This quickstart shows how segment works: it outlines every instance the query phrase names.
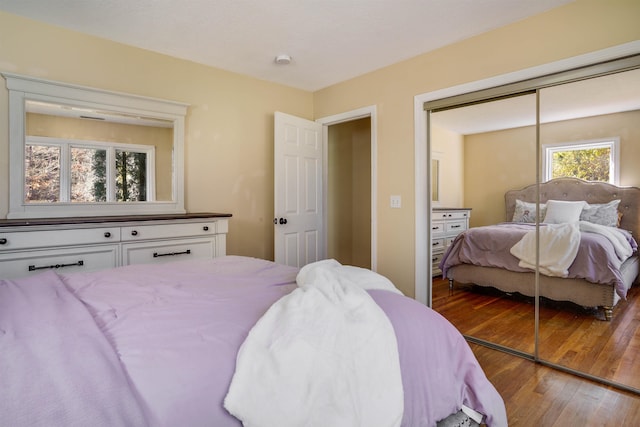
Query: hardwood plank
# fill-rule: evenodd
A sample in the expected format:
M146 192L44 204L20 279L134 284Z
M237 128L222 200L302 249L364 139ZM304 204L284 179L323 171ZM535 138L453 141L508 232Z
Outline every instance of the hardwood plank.
M510 427L524 427L611 426L630 426L639 424L640 416L640 396L615 389L541 365L529 360L485 347L471 342L471 347L487 376L504 399Z
M628 291L627 300L618 302L612 321L604 321L600 313L592 309L580 307L574 304L543 300L540 307L539 354L541 359L636 388L640 390L640 285L635 285ZM462 333L532 354L534 350L534 334L533 299L516 295L510 295L494 290L457 285L451 293L447 280L433 278L433 308L453 323Z

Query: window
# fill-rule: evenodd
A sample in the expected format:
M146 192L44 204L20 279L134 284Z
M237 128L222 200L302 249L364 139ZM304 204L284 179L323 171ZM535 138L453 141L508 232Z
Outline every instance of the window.
M619 181L619 138L608 138L603 140L582 141L554 144L546 144L542 145L543 153L543 172L545 181L560 177L572 177L590 181L602 181L617 185Z
M184 125L188 105L180 102L164 100L46 80L2 72L9 94L9 209L7 215L8 219L157 214L184 214ZM116 179L116 163L106 159L101 163L98 157L103 154L107 157L113 148L113 160L117 157L115 145L107 142L94 145L90 141L110 141L128 145L118 149L139 158L126 161L126 178ZM33 137L51 139L36 141L32 159L27 160L27 140ZM79 170L74 170L70 144L73 145L79 158ZM100 164L115 170L96 171L93 177L86 177L83 172L101 168ZM144 160L147 166L138 168L138 175L130 169L130 163L140 162ZM134 154L141 152L127 144L132 141L137 145L143 145L146 155ZM29 163L39 161L39 166L33 165L28 172ZM38 182L27 183L26 179L37 178ZM98 189L101 184L104 188L103 193ZM145 151L153 145L154 151ZM46 155L53 160L48 164ZM145 184L136 184L143 179ZM99 183L104 175L104 183Z
M151 146L88 141L68 140L44 137L27 137L25 148L25 203L53 203L57 202L84 203L136 201L152 201L155 192L152 187L154 170L155 147Z

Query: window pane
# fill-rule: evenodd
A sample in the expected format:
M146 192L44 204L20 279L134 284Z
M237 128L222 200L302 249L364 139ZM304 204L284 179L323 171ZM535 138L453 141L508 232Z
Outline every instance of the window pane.
M107 200L106 193L106 150L100 149L71 147L71 202L104 202Z
M30 203L35 203L58 202L60 199L60 167L61 149L57 146L42 146L27 144L25 150L25 202Z
M591 181L598 181L609 182L611 158L611 148L593 148L589 149L558 151L553 152L552 157L552 178L565 177L573 177Z
M146 168L147 158L146 153L131 152L120 150L116 150L116 201L147 201L146 186Z

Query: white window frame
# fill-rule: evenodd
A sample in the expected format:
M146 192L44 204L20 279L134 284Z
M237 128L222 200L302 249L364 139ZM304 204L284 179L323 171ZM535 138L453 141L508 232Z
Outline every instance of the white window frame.
M27 218L48 218L94 216L162 214L182 214L186 212L184 205L184 148L185 120L188 104L81 86L10 73L2 72L9 94L9 206L8 219ZM171 193L172 199L167 201L131 202L118 202L30 204L24 203L24 165L26 117L26 101L36 101L73 106L134 116L168 121L173 124L173 137Z
M611 137L609 138L602 138L591 140L578 141L542 144L542 169L544 181L549 181L552 176L552 157L555 152L562 151L573 151L598 148L610 148L610 167L609 184L619 185L620 178L619 174L620 168L620 137Z
M146 187L147 201L155 201L155 147L150 145L130 144L125 144L113 142L66 139L35 136L26 136L26 145L51 146L60 147L61 158L60 163L60 188L59 203L85 203L71 201L71 148L88 148L105 150L107 154L106 161L107 202L90 202L94 203L114 203L121 202L116 200L115 169L116 160L115 156L116 150L120 150L146 154L147 158L146 167ZM34 205L39 203L24 200L25 204Z

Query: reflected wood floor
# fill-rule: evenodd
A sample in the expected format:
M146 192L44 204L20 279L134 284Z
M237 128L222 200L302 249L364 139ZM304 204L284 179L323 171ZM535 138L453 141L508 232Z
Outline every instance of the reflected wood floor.
M640 425L640 397L631 393L627 393L544 366L522 358L478 345L470 344L488 376L505 400L511 426L607 426ZM640 389L640 286L636 285L630 290L627 301L621 301L616 308L612 322L604 321L601 313L568 303L544 302L540 309L540 358L552 362ZM534 306L531 298L505 294L491 289L461 286L457 284L453 292L449 292L448 281L433 277L433 308L453 323L462 333L530 353L534 352Z

